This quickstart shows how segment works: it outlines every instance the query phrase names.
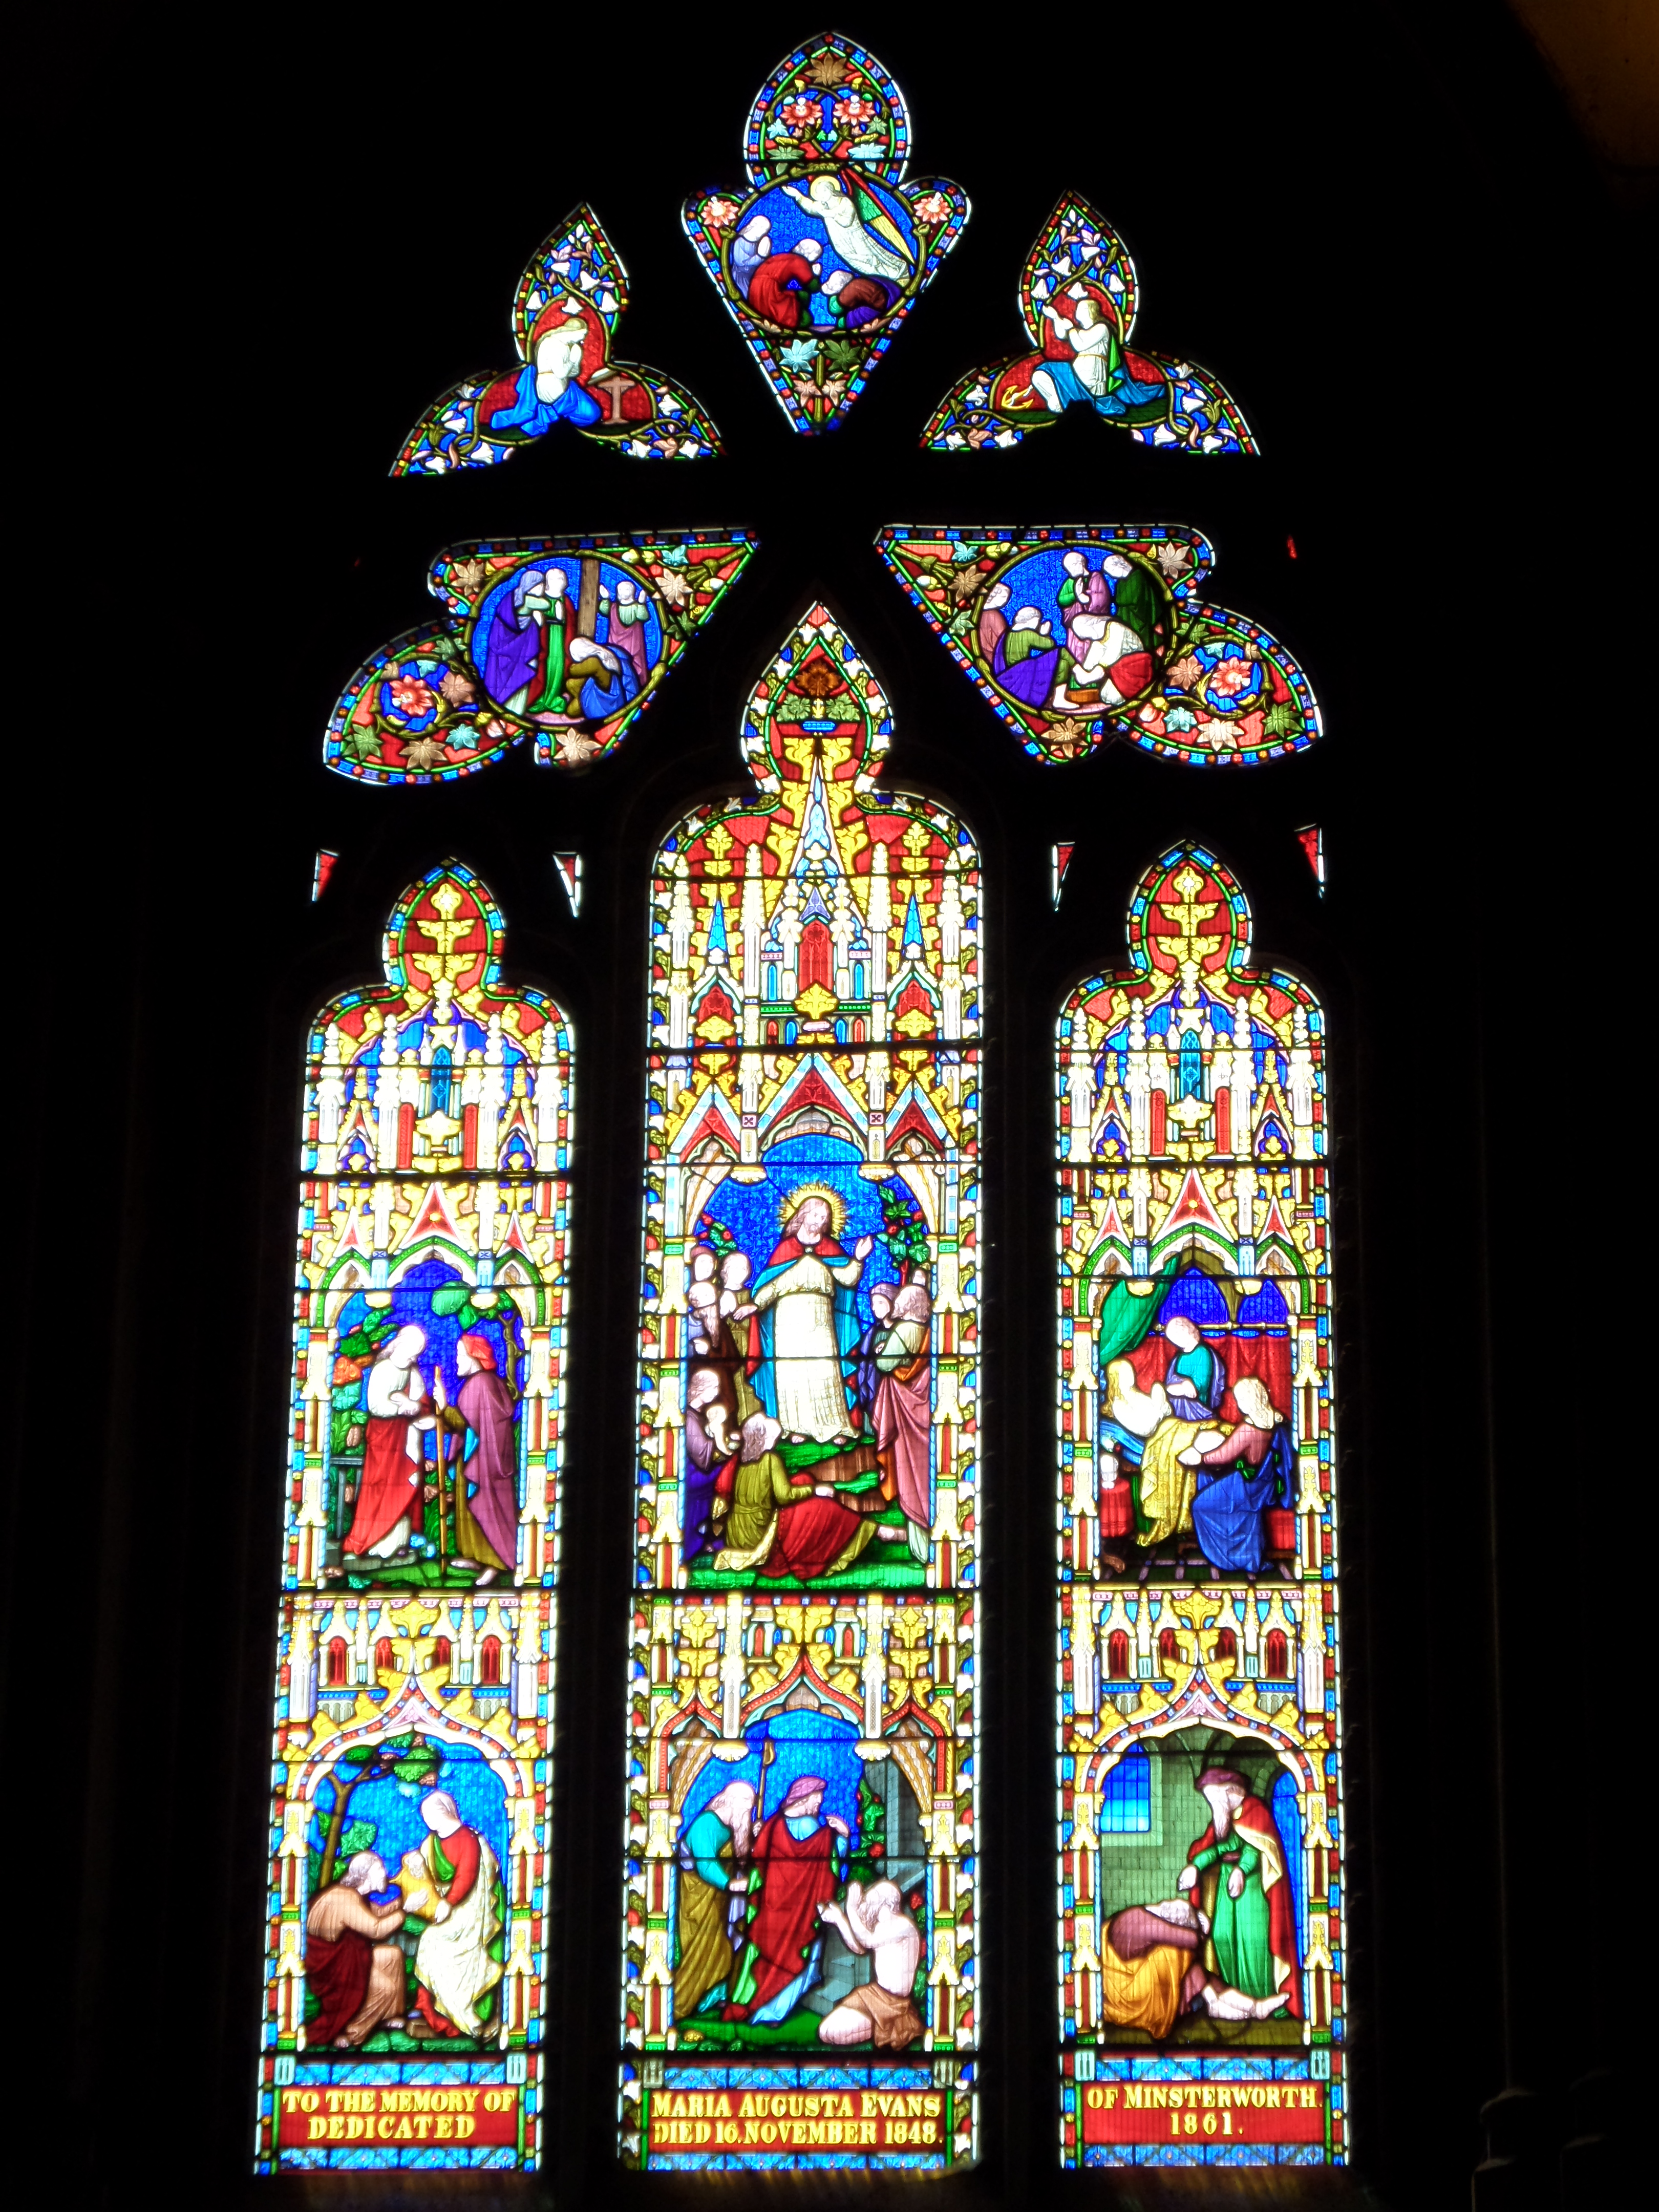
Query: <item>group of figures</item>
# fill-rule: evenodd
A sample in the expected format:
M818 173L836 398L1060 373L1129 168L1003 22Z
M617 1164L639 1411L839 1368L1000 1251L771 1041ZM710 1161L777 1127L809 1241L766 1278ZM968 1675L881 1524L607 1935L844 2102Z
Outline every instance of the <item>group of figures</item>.
M540 762L581 768L610 751L651 697L665 673L748 562L753 542L740 532L668 532L647 539L613 536L466 543L450 547L432 564L428 587L446 610L443 618L406 633L374 653L353 676L333 709L325 740L325 764L356 780L390 784L447 781L477 770L529 736Z
M510 1378L517 1362L500 1344L514 1326L510 1317L490 1332L460 1334L454 1342L452 1363L458 1380L452 1400L441 1356L428 1341L429 1322L382 1323L390 1332L364 1364L347 1353L337 1358L332 1380L333 1420L343 1425L341 1507L351 1510L338 1564L324 1568L324 1578L378 1577L437 1566L441 1580L471 1572L473 1588L484 1588L514 1570L518 1558L518 1395ZM368 1316L348 1323L351 1340L376 1331ZM360 1472L351 1480L353 1447L362 1451ZM405 1298L426 1287L404 1282ZM447 1285L426 1295L441 1299Z
M1342 1852L1322 1012L1299 979L1253 964L1251 918L1242 891L1212 852L1191 842L1163 854L1142 878L1129 912L1128 963L1079 985L1062 1009L1055 1073L1060 1275L1063 2155L1075 2166L1149 2163L1327 2164L1346 2155ZM1188 1846L1193 1789L1211 1818Z
M1240 1340L1218 1331L1218 1343L1207 1342L1197 1320L1179 1307L1184 1279L1164 1305L1162 1354L1157 1336L1133 1334L1147 1326L1149 1299L1116 1301L1097 1346L1103 1377L1098 1419L1098 1521L1103 1566L1121 1574L1127 1558L1113 1546L1131 1541L1139 1552L1140 1580L1162 1564L1184 1579L1191 1561L1216 1571L1255 1576L1269 1559L1285 1580L1291 1578L1296 1550L1297 1469L1285 1414L1273 1405L1269 1379L1253 1372L1228 1373L1225 1352ZM1287 1372L1288 1333L1282 1296L1266 1284L1245 1307L1251 1346ZM1161 1356L1167 1360L1162 1376L1142 1386L1138 1372ZM1261 1327L1266 1315L1277 1316L1277 1326Z
M697 191L684 204L684 230L795 429L811 434L837 424L961 234L970 213L963 190L946 179L907 179L911 132L907 105L890 74L867 49L832 33L800 45L773 72L753 102L744 134L745 185ZM1131 346L1139 286L1124 245L1086 199L1066 193L1044 223L1022 273L1018 299L1033 350L969 373L952 387L927 423L923 443L943 450L1006 447L1071 408L1086 409L1148 444L1203 453L1255 453L1257 447L1236 404L1218 380L1190 363ZM392 473L428 475L498 464L561 424L632 457L697 459L720 452L719 434L693 396L660 372L611 358L615 326L629 300L626 270L591 207L580 206L538 249L519 280L512 321L519 366L461 379L428 409L404 440Z
M747 189L699 191L685 203L686 232L795 428L811 433L832 426L851 405L903 319L959 237L969 213L964 193L948 179L906 180L910 128L904 101L891 77L868 51L832 35L798 49L774 72L755 102L745 137Z
M682 1520L687 1565L701 1560L717 1572L813 1580L843 1574L872 1543L906 1543L919 1565L926 1565L931 1523L932 1301L926 1263L911 1263L903 1279L865 1285L876 1237L842 1243L846 1200L830 1184L793 1186L781 1202L781 1235L758 1273L731 1237L692 1247L688 1300L690 1335L684 1416L687 1470Z
M1321 713L1304 672L1288 649L1256 623L1197 596L1214 556L1200 533L1183 527L1047 526L1018 532L960 526L890 526L878 541L885 564L979 690L1035 757L1058 763L1082 759L1113 737L1164 757L1207 766L1251 766L1305 749L1321 736ZM737 531L458 544L434 561L428 583L446 614L379 648L351 678L330 717L324 757L337 773L383 785L451 780L485 766L528 736L538 763L579 769L611 752L753 555L753 536Z
M672 1988L680 2040L757 2042L756 2031L775 2029L775 2047L811 2039L833 2048L902 2051L922 2037L924 2019L915 2002L926 1938L898 1882L883 1877L866 1883L848 1871L854 1832L846 1817L824 1809L829 1778L810 1771L796 1773L776 1795L775 1808L763 1819L756 1782L728 1780L682 1826L677 1846L678 1947ZM830 1938L840 1951L826 1974L825 1946ZM865 1974L861 1980L837 1972L838 1965Z
M1250 765L1305 748L1321 735L1320 713L1304 675L1287 649L1257 625L1196 597L1214 556L1201 534L1186 528L1055 527L1023 531L896 526L883 532L879 548L889 568L960 665L1033 756L1058 762L1082 758L1114 736L1160 756L1202 765Z
M1119 1906L1105 1921L1100 1951L1103 2019L1114 2027L1139 2029L1156 2043L1166 2043L1191 2019L1232 2023L1302 2019L1301 1962L1291 1863L1272 1811L1239 1771L1218 1765L1203 1768L1193 1785L1209 1810L1209 1821L1189 1847L1171 1897Z
M344 992L318 1012L310 1039L298 1254L259 2144L267 2169L451 2162L511 2167L538 2155L541 2002L546 1942L547 1788L563 1372L571 1042L562 1011L543 993L501 979L502 919L476 876L451 861L410 886L389 917L381 981ZM347 2090L379 2133L330 2131ZM434 2081L471 2084L452 2109L430 2101Z
M356 1850L343 1873L331 1879L325 1864L307 1915L305 1960L310 2005L307 2039L312 2044L358 2051L378 2035L380 2048L391 2048L394 2036L421 2043L484 2039L495 2008L493 1993L503 1975L501 1936L506 1925L499 1859L485 1835L463 1820L453 1796L435 1790L419 1800L424 1840L403 1856L395 1877L374 1848Z
M664 839L654 876L640 1449L623 2089L625 2154L653 2171L778 2162L760 2142L682 2135L674 2098L797 2087L806 2062L848 2136L818 2136L803 2166L941 2166L972 2154L978 2002L974 1840L977 1709L971 1663L977 1550L977 1154L980 916L977 854L965 829L943 808L876 782L892 722L882 688L825 608L812 607L764 669L743 718L751 793L696 808Z

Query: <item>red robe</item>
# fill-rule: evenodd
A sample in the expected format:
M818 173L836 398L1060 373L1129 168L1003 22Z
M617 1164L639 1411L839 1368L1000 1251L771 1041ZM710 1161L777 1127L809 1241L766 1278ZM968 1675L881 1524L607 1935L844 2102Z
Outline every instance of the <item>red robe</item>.
M1270 1954L1287 1969L1280 1986L1289 1989L1289 2001L1283 2009L1285 2016L1304 2017L1293 1900L1285 1848L1269 1808L1260 1799L1247 1795L1235 1813L1230 1836L1236 1836L1261 1854L1264 1867L1277 1866L1280 1877L1264 1887L1268 1910ZM1216 1844L1213 1821L1188 1849L1189 1861ZM1220 1877L1225 1879L1224 1864Z
M865 1522L858 1511L836 1499L818 1498L803 1482L803 1501L780 1508L773 1544L758 1571L773 1577L791 1574L805 1580L827 1573L859 1534Z
M408 1456L406 1447L410 1415L368 1418L366 1450L353 1522L344 1540L344 1552L356 1556L364 1553L389 1534L407 1514L413 1528L419 1520L422 1504L422 1466Z
M750 277L748 291L749 305L757 313L792 331L799 326L802 295L816 283L817 272L811 262L799 253L786 252L770 256L757 265Z
M793 1837L781 1810L760 1827L753 1848L753 1864L764 1878L759 1905L746 1933L752 1954L745 1970L755 1985L746 2002L732 2009L744 2015L762 2008L802 1973L808 1954L821 1932L817 1907L835 1899L837 1887L834 1865L837 1833L822 1822L804 1839Z
M307 1987L319 1997L321 2010L307 2025L307 2042L313 2047L335 2044L362 2008L367 1996L372 1965L373 1942L368 1936L348 1927L334 1940L307 1935L305 1965Z

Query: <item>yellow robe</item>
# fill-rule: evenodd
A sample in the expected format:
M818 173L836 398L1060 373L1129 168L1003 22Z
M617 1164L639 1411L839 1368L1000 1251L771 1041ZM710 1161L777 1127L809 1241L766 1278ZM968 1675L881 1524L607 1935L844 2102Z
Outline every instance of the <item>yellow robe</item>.
M1231 1432L1233 1423L1212 1419L1199 1423L1185 1422L1172 1416L1160 1422L1145 1445L1140 1474L1140 1511L1153 1524L1141 1541L1152 1548L1192 1528L1192 1507L1199 1469L1180 1464L1179 1454L1189 1449L1200 1432L1224 1437Z
M1159 1944L1139 1958L1127 1961L1120 1958L1108 1941L1101 1944L1103 2008L1107 2018L1115 2024L1141 2027L1158 2041L1166 2039L1181 2013L1182 1986L1193 1954L1175 1945Z

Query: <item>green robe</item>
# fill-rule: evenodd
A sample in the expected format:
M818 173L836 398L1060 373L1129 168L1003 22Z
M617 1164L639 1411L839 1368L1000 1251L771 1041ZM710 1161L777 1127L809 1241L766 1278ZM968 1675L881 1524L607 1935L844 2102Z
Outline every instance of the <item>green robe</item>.
M1235 1828L1223 1842L1198 1852L1190 1862L1200 1872L1204 1905L1212 1922L1209 1947L1213 1954L1214 1969L1224 1983L1257 1999L1274 1996L1279 1988L1271 1945L1269 1905L1261 1878L1262 1855ZM1234 1864L1244 1871L1242 1895L1231 1898L1227 1880Z
M735 1475L732 1498L723 1534L727 1549L744 1553L760 1544L780 1507L798 1502L810 1492L792 1485L783 1463L776 1451L769 1451L755 1462L739 1464Z
M1160 641L1157 635L1163 614L1161 597L1156 582L1143 568L1132 564L1130 575L1116 580L1113 605L1114 617L1128 627L1149 651L1156 650Z
M536 696L527 701L526 712L566 712L563 693L566 677L566 634L562 623L553 618L554 611L550 605L549 617L544 633L546 641L546 665L544 679Z

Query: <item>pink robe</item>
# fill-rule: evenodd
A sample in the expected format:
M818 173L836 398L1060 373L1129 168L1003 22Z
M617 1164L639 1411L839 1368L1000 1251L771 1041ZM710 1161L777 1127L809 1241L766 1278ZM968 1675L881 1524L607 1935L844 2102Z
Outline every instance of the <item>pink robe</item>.
M931 1417L930 1397L930 1358L926 1346L902 1367L882 1376L874 1403L877 1449L884 1476L890 1477L906 1517L923 1528L931 1527L930 1483Z
M477 1486L476 1493L465 1501L471 1515L504 1567L511 1568L517 1556L516 1441L514 1392L499 1374L482 1372L468 1376L461 1384L456 1403L477 1445L459 1472L459 1480Z

